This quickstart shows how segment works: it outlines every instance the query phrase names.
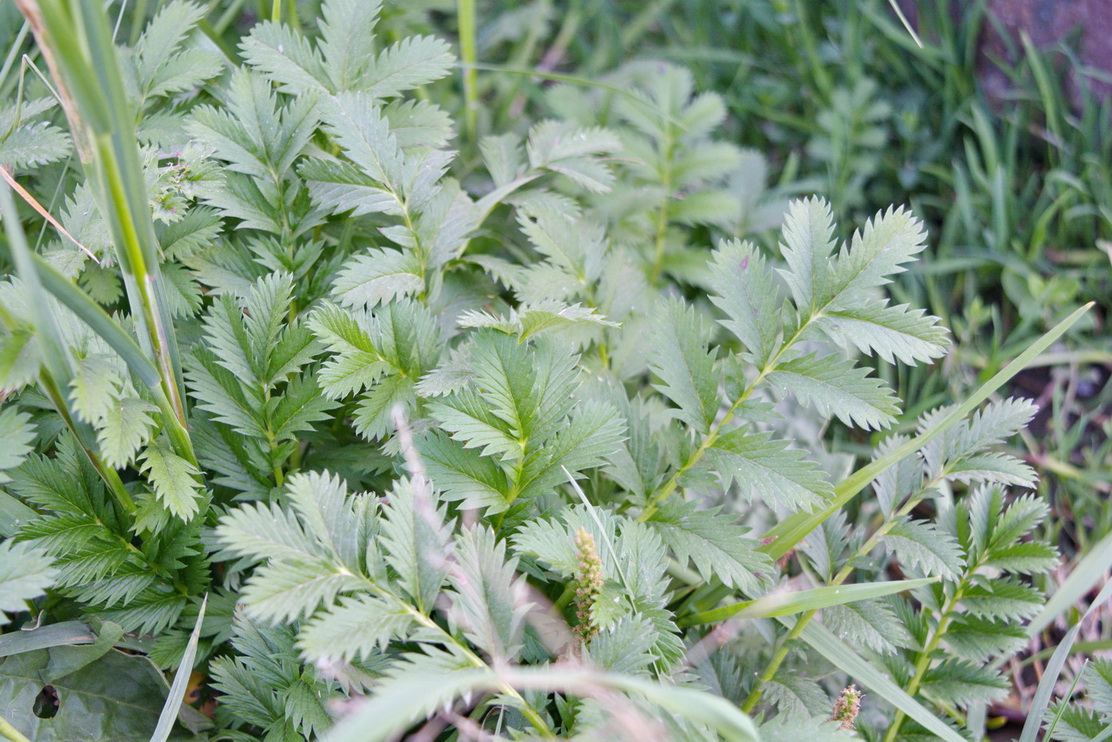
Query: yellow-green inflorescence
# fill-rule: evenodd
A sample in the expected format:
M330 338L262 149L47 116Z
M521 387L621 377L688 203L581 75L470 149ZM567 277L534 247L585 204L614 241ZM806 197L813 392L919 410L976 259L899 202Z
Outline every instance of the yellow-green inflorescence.
M597 633L598 628L593 619L594 608L599 598L604 582L602 567L594 537L581 527L575 537L578 564L575 582L575 600L577 620L575 631L583 643L587 643Z

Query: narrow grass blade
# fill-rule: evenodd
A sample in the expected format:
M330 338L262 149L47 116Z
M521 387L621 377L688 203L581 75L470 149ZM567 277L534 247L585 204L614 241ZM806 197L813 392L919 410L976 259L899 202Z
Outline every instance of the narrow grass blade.
M36 254L33 258L38 278L43 288L74 313L119 354L144 385L152 389L157 389L161 382L157 369L143 353L136 342L88 295Z
M920 435L858 470L836 487L834 497L824 509L811 513L797 513L783 520L767 532L763 538L770 541L760 548L774 559L781 558L828 518L836 513L880 474L903 459L914 454L967 416L1057 340L1085 314L1091 309L1095 303L1091 302L1079 308L1041 337L1010 363L982 385L960 405L944 418Z
M1104 579L1108 570L1112 568L1112 532L1098 542L1076 565L1066 580L1049 599L1042 609L1030 622L1027 627L1028 636L1033 637L1037 635L1059 616L1077 604L1078 600Z
M16 729L6 720L0 715L0 736L12 742L32 742L28 738Z
M514 668L501 673L485 668L449 673L437 677L421 676L390 682L382 691L341 722L324 738L324 742L381 742L392 739L442 705L464 695L498 691L508 686L524 690L556 692L582 696L596 695L601 691L617 691L639 695L664 709L715 729L727 742L756 742L759 738L754 723L732 704L722 698L691 689L665 685L641 678L582 669L555 666L546 668Z
M167 395L158 370L131 336L89 296L38 256L33 254L34 266L42 287L73 312L110 346L125 362L129 368L152 393L162 413L164 425L175 451L193 464L197 464L188 431L181 424Z
M53 71L60 76L59 88L81 158L103 214L111 230L133 317L146 350L154 359L162 377L164 389L183 428L186 424L183 381L178 351L160 270L157 244L135 132L135 114L125 88L120 63L109 20L100 0L19 0L25 15L42 20L35 32L39 42L51 55Z
M207 594L202 601L198 617L181 661L177 669L165 703L162 710L155 730L151 737L149 742L166 742L172 731L180 710L188 685L188 681L194 665L200 633L204 618L207 599Z
M31 309L35 326L35 334L42 356L44 366L57 384L66 390L73 375L73 361L69 354L49 304L44 301L31 301ZM31 250L19 219L9 186L5 183L0 186L0 215L2 215L10 253L17 274L32 298L45 297L35 266Z
M465 120L469 136L474 139L477 133L477 118L479 107L477 70L474 65L477 61L476 25L476 13L475 0L457 0L457 12L461 58L464 63L462 70L465 107Z
M730 619L744 619L767 618L793 615L813 610L876 598L912 589L936 582L938 578L922 578L911 580L865 583L822 587L801 591L774 594L750 601L745 601L703 612L683 619L678 623L682 627L714 623Z
M923 43L903 12L896 0L889 0L890 5L908 33L912 38L920 49L924 48Z
M92 644L97 640L97 636L84 621L66 621L25 631L15 631L0 636L0 658L53 647Z
M833 664L875 694L916 721L929 731L947 742L966 742L963 737L943 722L891 680L885 673L863 658L821 624L812 621L802 632L801 638ZM794 626L794 620L780 617L780 622L789 628Z
M87 457L125 512L134 512L135 504L116 471L104 463L98 452L95 433L89 424L81 422L70 408L66 392L74 375L74 363L57 325L36 267L35 257L27 241L8 185L4 182L0 187L0 214L3 218L5 232L16 271L30 295L41 300L31 301L36 336L43 358L40 383L61 417L82 447Z
M1087 611L1059 642L1058 646L1044 670L1031 704L1019 742L1035 742L1042 725L1052 694L1078 635L1085 622L1097 608L1102 608L1112 597L1112 582L1107 582Z

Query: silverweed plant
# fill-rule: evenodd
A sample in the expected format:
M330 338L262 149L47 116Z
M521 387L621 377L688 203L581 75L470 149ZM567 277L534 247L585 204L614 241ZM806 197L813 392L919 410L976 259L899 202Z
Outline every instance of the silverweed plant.
M314 22L275 10L230 49L214 42L203 7L174 0L121 47L100 0L18 0L48 73L7 107L0 162L27 207L0 189L8 274L0 286L0 617L0 734L11 740L364 740L414 739L965 740L986 704L1007 694L1006 662L1067 605L1045 604L1038 577L1058 564L1056 549L1033 536L1048 507L1030 493L1036 473L1002 448L1037 412L1032 402L993 395L1086 312L1078 309L962 402L913 417L885 379L891 367L933 364L948 354L948 331L921 308L893 302L885 288L928 248L928 235L911 210L889 207L840 240L830 205L818 196L786 204L764 192L764 160L717 137L726 109L715 93L696 93L686 70L668 65L625 69L605 89L552 88L549 118L462 146L467 163L453 151L452 48L366 0L325 0ZM1092 712L1044 698L1031 718L1065 740L1101 722L1103 665L1090 665Z

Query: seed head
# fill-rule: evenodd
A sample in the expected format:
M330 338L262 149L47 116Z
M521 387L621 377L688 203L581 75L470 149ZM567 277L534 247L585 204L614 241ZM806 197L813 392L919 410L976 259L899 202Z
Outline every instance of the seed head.
M850 730L854 729L854 723L859 713L861 701L863 695L853 684L846 688L835 702L832 714L827 720L840 722L840 729Z
M585 644L597 633L598 629L592 618L593 609L599 598L604 581L601 562L593 536L581 527L577 533L574 542L577 548L577 572L575 582L575 599L577 621L576 632Z

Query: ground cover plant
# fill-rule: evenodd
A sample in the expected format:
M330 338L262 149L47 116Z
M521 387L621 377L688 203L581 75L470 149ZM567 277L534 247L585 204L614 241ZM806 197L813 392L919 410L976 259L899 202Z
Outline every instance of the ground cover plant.
M10 93L0 151L6 278L0 286L0 618L0 734L12 740L593 739L966 739L980 734L987 704L1008 694L1007 662L1097 583L1108 556L1096 548L1046 600L1044 575L1061 564L1033 467L1003 447L1036 414L1036 404L1000 393L1092 310L1063 311L1005 367L944 403L899 396L901 376L956 352L946 325L895 289L933 239L914 210L895 204L856 220L853 205L768 189L765 159L724 137L725 103L678 64L630 64L600 85L550 84L515 125L481 116L474 64L459 71L452 45L433 33L444 17L357 0L204 7L184 0L107 12L98 0L20 0L2 86ZM1105 664L1086 669L1086 701L1061 695L1054 682L1092 611L1077 617L1048 669L1022 734L1097 739L1107 703ZM460 3L460 53L475 61L475 9ZM17 62L28 32L38 51Z

